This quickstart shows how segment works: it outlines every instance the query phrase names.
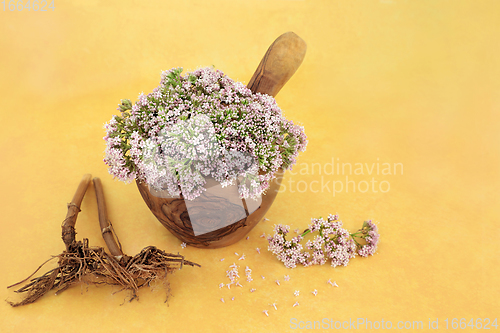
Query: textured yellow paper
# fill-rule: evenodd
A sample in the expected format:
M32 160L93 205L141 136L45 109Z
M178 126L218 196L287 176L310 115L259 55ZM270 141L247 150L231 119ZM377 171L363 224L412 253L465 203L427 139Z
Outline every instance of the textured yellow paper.
M64 249L59 230L69 202L84 172L102 179L110 217L126 253L133 255L149 244L182 255L201 264L203 268L186 267L170 277L172 296L167 306L161 286L140 291L140 300L127 303L128 294L111 287L76 286L55 297L52 292L32 305L14 309L5 302L0 305L0 332L174 332L293 331L300 321L341 322L363 318L375 322L422 321L424 328L437 319L441 330L455 318L494 318L499 315L498 287L499 277L500 109L500 3L496 1L335 1L238 0L216 1L55 1L55 11L0 11L0 206L2 229L0 240L0 298L14 300L19 297L5 287L26 277L42 262ZM271 42L285 31L294 31L309 44L303 65L276 98L288 118L303 124L309 139L308 151L300 155L296 168L284 178L285 191L279 195L266 218L249 234L249 238L227 248L214 250L182 249L179 241L157 222L142 200L135 185L113 181L103 162L103 124L109 120L121 98L135 99L140 91L149 92L159 83L160 71L179 66L187 70L214 65L234 79L247 83ZM273 223L284 223L296 228L306 228L311 217L325 216L337 212L347 228L354 231L368 218L378 222L382 241L375 257L354 259L347 268L318 267L287 269L268 252L262 233L271 233ZM94 189L89 187L77 224L77 239L89 238L92 245L104 246L99 231ZM240 265L241 287L219 289L218 284L229 282L225 272L233 261ZM253 282L245 282L244 270L247 265L252 269ZM338 282L339 288L326 284L327 279ZM333 181L339 193L332 193Z

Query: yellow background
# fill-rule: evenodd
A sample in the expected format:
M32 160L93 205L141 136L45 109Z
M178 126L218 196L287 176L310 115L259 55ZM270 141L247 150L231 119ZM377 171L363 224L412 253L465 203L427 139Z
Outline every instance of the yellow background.
M167 307L162 288L140 290L140 300L120 306L129 295L112 287L76 286L55 297L52 292L32 305L14 309L5 302L0 305L1 332L70 332L291 331L291 318L300 321L330 319L344 321L363 317L373 321L422 321L426 329L430 318L444 328L444 319L461 318L494 318L499 315L498 287L499 283L500 97L500 1L414 1L392 0L370 1L251 0L189 1L68 1L56 0L54 12L0 11L0 206L2 229L0 241L0 299L16 300L18 296L4 287L28 276L40 263L64 250L59 228L81 176L86 172L102 178L109 214L126 253L133 255L150 244L200 263L202 268L187 267L170 277L172 295ZM300 155L295 175L288 173L283 182L344 181L347 174L299 174L303 163L359 163L402 163L404 174L352 175L351 181L389 181L389 192L333 192L307 187L300 192L290 187L279 195L267 215L270 221L262 222L249 234L250 238L222 250L181 249L180 242L157 222L142 200L136 186L112 180L103 161L103 124L112 117L121 98L135 99L141 91L148 93L159 83L160 71L179 66L189 70L214 65L236 80L247 82L273 39L287 31L294 31L308 43L308 51L301 67L276 98L288 118L304 125L309 139L308 150ZM306 228L311 217L325 216L337 212L348 229L354 231L368 218L378 222L381 234L378 255L353 259L348 267L333 268L328 265L288 270L266 250L266 241L259 235L272 232L273 223L284 223L296 228ZM104 245L98 227L95 194L92 186L87 192L77 224L77 239L89 238L91 245ZM252 268L254 281L241 288L218 289L219 282L227 283L226 270L232 262L238 262L243 281L245 264ZM338 289L325 284L328 279L338 282ZM246 261L237 261L236 252L246 255ZM293 290L300 290L300 297L293 296ZM289 273L291 281L282 280Z

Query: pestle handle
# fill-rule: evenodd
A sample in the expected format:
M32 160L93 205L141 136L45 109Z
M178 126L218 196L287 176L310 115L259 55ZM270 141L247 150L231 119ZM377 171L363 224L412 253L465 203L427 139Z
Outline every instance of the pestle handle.
M261 92L275 97L281 89L296 71L302 62L306 53L307 45L299 36L292 32L286 32L280 36L271 44L247 86L253 93Z

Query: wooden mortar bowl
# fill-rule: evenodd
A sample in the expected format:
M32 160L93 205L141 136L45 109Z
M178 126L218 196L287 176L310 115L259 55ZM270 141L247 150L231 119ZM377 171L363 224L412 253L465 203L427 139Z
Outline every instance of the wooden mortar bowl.
M186 205L183 198L163 198L157 197L151 194L147 184L137 181L136 183L143 198L149 208L160 222L174 235L179 239L189 245L201 248L218 248L227 246L237 242L248 234L264 216L271 206L280 188L284 170L276 174L276 178L272 180L269 187L264 195L262 195L262 203L253 213L235 223L205 234L195 236L193 230ZM219 205L213 204L212 207L207 206L207 210L217 210ZM219 200L223 201L226 199L222 198Z
M219 248L233 244L244 237L264 216L269 209L279 191L284 171L280 169L276 174L276 178L271 181L268 189L262 197L261 205L255 211L244 218L232 224L207 233L195 236L193 230L186 205L183 198L163 198L152 195L147 184L136 181L139 190L148 207L160 222L177 238L189 245L201 248ZM287 32L276 39L267 51L253 76L248 84L253 93L264 93L274 97L295 72L301 64L306 52L306 43L293 32ZM218 201L208 200L203 204L208 216L217 210L228 207L225 199L220 197Z

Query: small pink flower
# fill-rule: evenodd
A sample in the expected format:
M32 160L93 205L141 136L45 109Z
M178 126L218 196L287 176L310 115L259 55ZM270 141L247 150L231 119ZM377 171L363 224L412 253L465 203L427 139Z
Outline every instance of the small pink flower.
M256 291L256 289L255 288L251 288L250 291L251 293L252 291L252 293Z
M293 307L298 306L299 306L299 302L295 302L293 305Z
M290 279L290 277L291 276L288 275L284 276L284 280L287 281L291 280Z
M221 258L220 260L221 262L225 260L225 258Z
M294 295L295 296L299 296L300 291L299 290L295 290Z
M280 286L280 282L281 281L277 280L275 281L278 286Z
M222 303L225 303L224 298L222 298L220 299Z
M184 242L182 243L181 244L181 248L186 248L187 244Z
M264 310L263 312L265 315L269 317L268 310Z
M237 260L245 260L245 254L244 254Z
M221 288L225 286L225 284L224 283L220 283L219 286L219 288Z
M256 248L256 250L260 255L261 251L260 253L260 248Z
M311 293L315 296L317 296L318 292L316 289Z

